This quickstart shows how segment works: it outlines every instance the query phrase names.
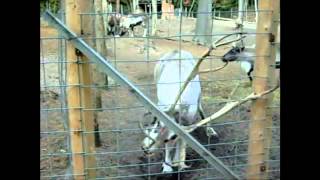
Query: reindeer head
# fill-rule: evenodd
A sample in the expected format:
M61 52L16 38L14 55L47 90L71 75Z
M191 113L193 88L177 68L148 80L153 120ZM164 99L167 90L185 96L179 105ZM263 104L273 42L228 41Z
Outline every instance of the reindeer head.
M171 131L166 128L163 123L160 122L157 118L158 117L153 116L151 112L147 112L149 113L145 113L143 117L144 121L151 122L150 124L146 123L144 126L140 120L139 122L139 126L141 130L146 136L143 140L142 142L142 146L141 147L145 154L150 155L156 150L164 143L166 143L172 140L176 139L177 135L176 135Z
M222 58L222 61L225 62L229 62L236 61L239 57L241 54L241 53L244 49L244 47L240 47L236 46L234 47L225 54L224 55Z

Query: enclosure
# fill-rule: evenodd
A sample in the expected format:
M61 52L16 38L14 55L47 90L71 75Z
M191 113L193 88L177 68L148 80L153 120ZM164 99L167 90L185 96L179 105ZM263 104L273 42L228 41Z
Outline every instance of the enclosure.
M164 157L164 148L162 145L153 156L146 156L141 148L141 143L145 136L138 124L144 114L150 110L150 106L137 98L130 88L124 86L92 58L86 57L86 53L73 46L75 40L64 36L62 30L41 16L40 59L40 102L41 124L40 141L41 146L40 167L41 179L191 179L229 179L188 144L186 164L192 167L181 170L176 169L170 173L160 172ZM75 0L77 1L59 0L56 11L47 0L45 9L49 11L94 50L98 53L151 101L157 103L157 85L154 81L154 69L161 56L175 49L191 52L195 59L201 58L210 45L194 38L204 36L211 44L216 40L228 34L243 32L246 36L242 41L248 46L258 43L255 57L255 68L252 84L241 68L239 62L231 62L218 71L200 72L205 70L223 67L222 56L232 48L232 43L214 48L201 64L199 68L202 106L207 117L217 112L228 103L242 100L253 92L260 93L275 86L280 79L279 72L274 70L274 49L281 45L277 34L274 41L270 41L270 33L258 32L259 28L273 33L274 26L280 25L278 0L267 0L259 2L258 11L253 6L247 6L254 1L239 1L248 3L242 14L238 12L238 3L231 9L221 11L217 8L219 1L211 1L212 6L208 12L199 12L190 10L190 6L183 6L184 1L173 2L174 8L167 12L163 10L144 12L148 20L146 37L143 37L143 27L137 26L133 37L126 35L119 37L106 34L106 19L114 13L122 11L118 3L109 9L111 2ZM268 103L264 105L257 103L257 99L243 103L224 115L197 129L190 134L240 179L249 179L256 176L260 179L280 179L280 87L271 93L260 98ZM209 34L197 34L197 14L206 14L210 20ZM208 125L218 133L219 138L207 136L205 130ZM235 20L241 16L241 29L235 29ZM162 7L171 2L162 1ZM152 1L143 1L148 4L152 7ZM138 2L128 0L129 4ZM268 41L260 40L266 36ZM259 131L259 138L254 138ZM156 20L154 25L154 14L156 14ZM174 61L184 61L180 58ZM235 38L230 36L226 40ZM135 8L125 8L131 10Z

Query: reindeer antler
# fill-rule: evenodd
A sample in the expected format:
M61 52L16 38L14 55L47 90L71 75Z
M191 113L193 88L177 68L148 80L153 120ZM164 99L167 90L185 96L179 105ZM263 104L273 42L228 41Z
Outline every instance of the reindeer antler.
M253 93L241 100L234 102L230 102L225 105L225 106L211 116L204 119L195 124L185 127L185 128L187 132L191 132L197 128L216 119L221 117L230 111L242 104L250 100L254 100L258 98L260 98L274 91L281 86L279 82L278 83L274 88L270 89L258 94Z
M233 35L239 35L248 34L245 32L238 32L230 34L224 36L217 40L213 43L213 47L217 48L218 47L223 45L230 44L230 43L238 41L246 37L247 36L242 36L236 39L225 42L218 44L220 42L224 39Z
M180 90L174 102L165 112L170 113L172 113L175 107L183 92L187 86L190 81L195 77L198 72L199 67L202 61L208 56L209 56L212 50L215 49L220 46L228 44L233 42L238 41L245 37L246 36L243 36L234 40L233 40L218 44L216 44L222 41L222 40L228 37L233 35L244 34L243 32L237 32L235 33L229 34L222 37L214 42L203 54L199 59L193 69L184 83L180 89ZM216 69L213 70L215 71L220 70L227 66L227 62L225 65ZM209 71L211 71L210 69Z

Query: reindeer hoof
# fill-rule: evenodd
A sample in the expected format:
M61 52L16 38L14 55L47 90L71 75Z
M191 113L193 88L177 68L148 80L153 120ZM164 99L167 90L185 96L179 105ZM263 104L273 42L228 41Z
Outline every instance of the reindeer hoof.
M184 163L180 164L179 165L179 170L181 170L186 169L192 167L190 166L189 166Z
M168 173L173 172L172 166L171 168L169 165L168 165L164 163L163 163L162 167L163 167L162 173Z
M207 127L206 132L207 136L210 136L208 137L213 136L219 137L218 136L218 135L215 130L211 127Z

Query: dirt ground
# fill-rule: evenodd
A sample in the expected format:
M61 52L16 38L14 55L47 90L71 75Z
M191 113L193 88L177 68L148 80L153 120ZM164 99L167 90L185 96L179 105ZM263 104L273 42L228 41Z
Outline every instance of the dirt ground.
M215 169L211 167L195 152L188 147L187 163L192 167L184 171L167 175L161 175L161 169L163 150L159 151L154 157L146 158L140 148L140 144L144 136L138 128L138 120L146 110L142 105L123 88L111 83L111 87L102 91L102 111L98 112L98 117L102 146L96 149L97 169L97 179L195 179L223 179ZM66 141L68 134L63 126L68 114L63 109L63 96L59 88L54 86L59 85L58 61L58 40L41 40L41 60L46 63L41 65L41 131L40 141L41 145L41 154L40 170L42 179L63 179L68 167L68 147ZM196 45L190 42L181 42L163 39L150 39L148 43L151 47L148 54L143 48L145 41L141 39L132 39L120 38L116 40L111 39L107 42L109 53L107 59L132 82L136 84L150 99L156 102L155 94L156 90L153 81L153 70L156 60L161 57L164 53L174 49L181 49L189 51L197 58L207 49L205 47ZM208 148L212 153L239 175L244 175L247 162L248 133L250 114L250 102L247 102L210 125L219 133L219 139L209 139L202 129L195 131L192 135ZM204 110L208 116L220 109L228 98L235 100L245 97L252 92L250 84L244 73L240 71L239 63L231 63L224 69L213 73L201 74L202 96ZM280 101L280 94L278 89L274 94L274 99L272 108L273 120L272 130L273 134L272 146L270 154L271 179L280 179L280 128L280 113L279 109ZM222 65L219 56L223 55L230 47L220 47L212 53L210 57L202 64L200 69L215 68ZM47 27L41 27L41 37L56 37L57 33L54 29ZM177 23L169 28L165 26L159 26L159 35L168 33L168 28L174 34L178 27ZM192 32L191 21L188 26L183 32ZM232 97L229 96L238 84L239 87ZM44 133L53 131L57 133Z

